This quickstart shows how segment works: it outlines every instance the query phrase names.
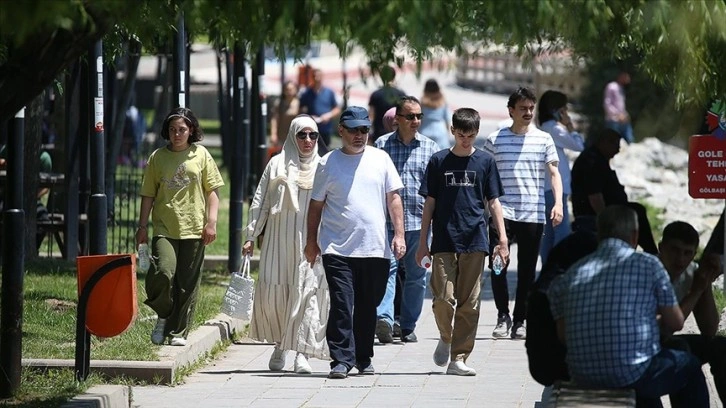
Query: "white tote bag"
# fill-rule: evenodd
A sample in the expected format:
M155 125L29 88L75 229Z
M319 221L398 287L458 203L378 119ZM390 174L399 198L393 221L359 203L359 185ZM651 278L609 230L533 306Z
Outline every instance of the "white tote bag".
M222 308L221 312L231 317L245 321L250 321L252 316L254 293L254 281L250 276L250 257L248 255L243 258L242 273L234 272L223 300Z

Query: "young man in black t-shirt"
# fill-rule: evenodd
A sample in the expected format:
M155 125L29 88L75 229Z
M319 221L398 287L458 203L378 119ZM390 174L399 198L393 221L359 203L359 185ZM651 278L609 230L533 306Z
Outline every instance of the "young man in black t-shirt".
M447 374L472 376L477 374L474 369L466 366L465 362L473 349L479 317L480 292L481 280L485 258L489 255L487 204L495 226L503 230L504 226L501 205L498 199L504 192L494 158L490 154L474 148L474 141L478 133L480 118L476 109L462 108L453 113L451 129L457 143L453 148L436 152L428 163L425 179L418 193L425 197L419 244L416 259L419 264L424 257L433 255L431 280L430 284L433 296L433 311L440 334L440 339L433 357L436 365L445 366L451 360L447 369ZM503 234L494 250L506 263L509 257L507 236ZM430 226L432 231L432 241L430 250L427 241Z

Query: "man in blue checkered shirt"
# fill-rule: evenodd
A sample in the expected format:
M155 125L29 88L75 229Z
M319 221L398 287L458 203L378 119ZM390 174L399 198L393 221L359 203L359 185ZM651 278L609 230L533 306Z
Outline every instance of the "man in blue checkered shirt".
M687 352L660 347L659 321L662 328L671 332L682 329L684 320L667 273L658 258L652 255L635 251L638 239L637 213L626 206L614 205L606 208L598 215L597 223L599 246L595 252L579 261L553 282L548 292L551 310L557 325L558 336L567 348L567 362L571 377L578 385L611 388L627 387L635 390L639 406L660 406L659 397L669 393L673 407L709 407L708 391L698 358Z
M389 343L393 341L392 330L394 319L394 303L398 263L403 262L406 272L401 299L400 316L401 338L402 342L416 342L417 338L414 332L417 321L421 313L426 289L426 270L416 263L415 256L418 246L424 201L418 192L425 175L426 167L432 155L440 149L436 143L417 132L423 116L419 102L416 97L406 96L399 99L396 106L395 122L398 126L396 131L382 136L375 141L375 146L387 152L390 156L402 180L404 187L400 192L403 203L405 239L407 248L406 255L399 261L392 257L386 294L377 309L378 319L376 334L381 343ZM393 236L393 229L389 219L388 225L389 239Z

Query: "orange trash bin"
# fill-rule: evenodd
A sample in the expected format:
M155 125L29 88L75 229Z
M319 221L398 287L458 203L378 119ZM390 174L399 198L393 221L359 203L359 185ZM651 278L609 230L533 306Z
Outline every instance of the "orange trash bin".
M136 267L136 254L115 254L113 255L103 255L81 256L77 257L77 276L79 297L82 292L85 284L97 270L110 261L124 257L130 256L132 263L128 265L114 269L102 278L93 289L88 300L86 316L86 328L90 333L100 337L112 337L121 334L131 327L138 313Z

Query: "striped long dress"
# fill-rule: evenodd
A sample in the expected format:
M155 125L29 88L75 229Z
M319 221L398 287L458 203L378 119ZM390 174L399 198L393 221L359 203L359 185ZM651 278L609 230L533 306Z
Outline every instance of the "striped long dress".
M259 276L256 284L252 319L250 327L250 337L256 340L279 343L281 349L301 352L307 356L322 359L329 359L329 352L325 338L329 307L329 293L321 262L312 270L303 255L307 231L307 214L312 190L300 190L298 198L299 213L284 206L274 215L269 210L270 203L263 203L255 208L254 202L250 212L251 219L265 224L260 252ZM255 198L265 198L270 176L274 180L274 176L265 171ZM263 226L257 225L255 230L262 230Z

